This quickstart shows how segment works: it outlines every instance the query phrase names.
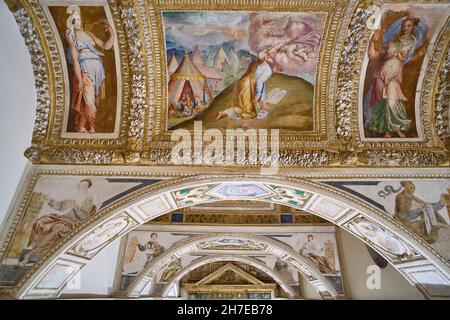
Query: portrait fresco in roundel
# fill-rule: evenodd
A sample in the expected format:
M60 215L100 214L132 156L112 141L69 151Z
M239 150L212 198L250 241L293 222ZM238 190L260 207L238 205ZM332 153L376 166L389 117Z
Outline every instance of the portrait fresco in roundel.
M179 128L193 129L194 121L201 120L204 128L267 128L311 131L314 127L314 109L313 100L319 53L326 13L245 12L183 11L162 11L164 28L167 63L168 99L167 127L171 130Z
M442 27L448 14L449 5L432 5L416 6L397 4L392 4L385 8L378 26L370 27L375 30L370 38L366 55L367 66L362 91L362 111L360 115L360 128L365 138L386 139L420 138L419 93L421 89L421 82L427 62L427 53Z
M82 6L72 4L67 1L63 1L64 6L52 5L47 8L53 20L55 32L59 37L60 52L65 59L66 104L64 120L63 136L81 138L107 138L117 135L120 108L118 88L118 82L119 77L118 71L119 65L115 63L117 50L115 46L116 36L112 25L112 21L107 14L106 8L102 5Z

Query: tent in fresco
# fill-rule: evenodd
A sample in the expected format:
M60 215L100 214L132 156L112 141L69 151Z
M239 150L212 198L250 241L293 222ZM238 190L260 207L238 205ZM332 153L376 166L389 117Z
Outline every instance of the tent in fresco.
M188 95L191 101L195 101L197 98L205 102L210 101L212 96L209 88L206 82L206 78L193 63L188 53L185 53L183 59L175 72L170 75L170 79L168 87L169 99L169 104L176 104L184 99L182 98Z
M192 55L192 61L196 66L200 65L204 65L204 62L202 57L201 54L200 50L198 46L196 46Z
M206 77L206 81L211 92L214 96L220 93L224 88L224 78L220 71L214 67L206 65L201 55L200 48L196 46L191 58L193 63L202 74Z
M223 45L222 45L214 57L214 67L219 70L222 71L226 70L225 69L230 67L231 65L228 59L228 57L224 50Z

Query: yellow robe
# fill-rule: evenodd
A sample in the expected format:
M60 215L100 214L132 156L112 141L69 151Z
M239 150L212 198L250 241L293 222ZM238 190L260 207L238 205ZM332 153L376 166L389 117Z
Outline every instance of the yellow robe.
M245 119L251 118L255 118L257 114L257 107L255 101L255 92L256 78L255 76L258 63L254 60L249 66L246 72L240 79L238 82L237 92L234 103L235 107L235 112L240 116Z

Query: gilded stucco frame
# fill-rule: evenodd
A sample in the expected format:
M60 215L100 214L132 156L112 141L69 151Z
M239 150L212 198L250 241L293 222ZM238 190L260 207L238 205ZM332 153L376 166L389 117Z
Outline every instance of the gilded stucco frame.
M78 139L61 137L64 97L64 87L61 64L62 60L57 48L54 32L39 0L7 0L6 2L16 18L30 53L35 72L35 82L38 94L35 125L31 146L24 154L35 163L124 165L135 164L148 166L161 165L170 165L171 142L165 126L165 94L166 88L165 57L160 10L255 10L328 12L318 65L321 67L317 74L315 93L315 108L319 111L320 130L311 135L282 131L280 142L280 167L317 167L330 165L343 167L370 166L388 167L393 166L435 167L449 165L448 140L450 136L445 122L448 105L446 101L446 73L450 64L448 35L450 22L441 30L433 47L427 50L433 55L423 67L425 76L422 82L426 83L420 93L420 120L423 125L423 141L363 141L359 135L358 122L359 103L358 98L360 77L356 71L361 70L366 48L371 32L365 24L371 15L370 4L362 0L350 0L346 2L333 0L291 2L287 0L261 1L240 0L211 2L204 0L145 1L141 0L108 1L107 6L112 15L121 59L122 87L122 100L119 138L115 139ZM224 165L225 166L248 168L248 164ZM445 1L430 1L430 3L445 3ZM79 0L86 3L90 0Z
M302 147L304 143L316 141L315 145L322 148L325 142L332 146L333 132L332 128L328 127L330 123L327 116L333 109L326 97L333 93L330 89L332 60L335 48L333 44L337 41L338 36L337 32L345 10L345 4L341 1L316 1L304 0L296 2L278 0L274 1L261 0L258 4L248 0L232 1L218 1L214 3L195 0L178 0L169 2L154 0L147 2L147 11L150 23L151 42L153 47L154 83L155 88L159 88L155 95L157 106L153 118L148 119L148 127L153 129L150 133L147 129L149 148L162 146L158 142L170 142L170 131L166 130L167 110L167 89L166 58L164 38L164 29L162 18L162 11L234 11L293 12L297 11L304 12L322 12L327 14L317 66L321 66L317 70L316 83L314 91L314 111L315 128L311 131L280 130L280 147Z

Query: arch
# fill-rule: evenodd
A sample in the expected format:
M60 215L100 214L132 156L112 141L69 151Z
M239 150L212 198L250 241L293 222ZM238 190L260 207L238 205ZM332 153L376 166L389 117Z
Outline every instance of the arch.
M312 286L321 294L326 291L334 297L339 295L332 285L310 261L298 254L291 248L286 245L266 237L262 236L244 234L228 233L222 233L210 235L201 235L181 241L178 245L166 251L152 261L139 273L126 290L127 297L139 297L151 278L168 263L173 256L181 257L181 256L200 249L196 246L199 242L212 241L225 238L229 239L250 240L262 245L264 251L280 258L286 261L295 269L303 275L310 281Z
M179 281L184 276L190 272L204 265L215 262L231 261L236 262L240 262L248 264L254 267L270 276L284 291L289 297L294 298L295 294L284 281L284 280L265 264L255 258L243 256L225 255L211 255L192 261L191 263L184 267L175 274L164 287L162 291L162 297L165 297L170 289L173 283Z
M433 285L450 289L450 264L419 237L377 208L350 194L345 193L334 188L317 182L295 178L272 176L223 174L219 175L194 176L169 180L145 187L111 203L87 223L77 229L73 236L61 243L51 254L35 265L22 282L15 296L21 298L40 298L57 297L71 277L99 252L115 239L127 233L143 223L173 210L201 203L225 200L256 200L282 204L306 211L323 218L351 233L366 243L383 256L413 285L417 286L426 297L433 297ZM93 252L76 250L84 245L87 237L92 237L107 223L126 216L135 221L120 233L113 235ZM360 232L355 227L356 222L361 220L372 223L378 228L381 234L391 238L404 249L400 254L384 248ZM67 276L51 287L42 289L43 283L48 282L54 272L61 274L62 265L69 269ZM240 188L237 193L225 195L224 190L230 191L230 187L244 185L253 186L253 193L242 193L244 189ZM317 203L332 205L334 212L319 210ZM418 276L419 273L428 275L434 279L430 284L427 279Z

